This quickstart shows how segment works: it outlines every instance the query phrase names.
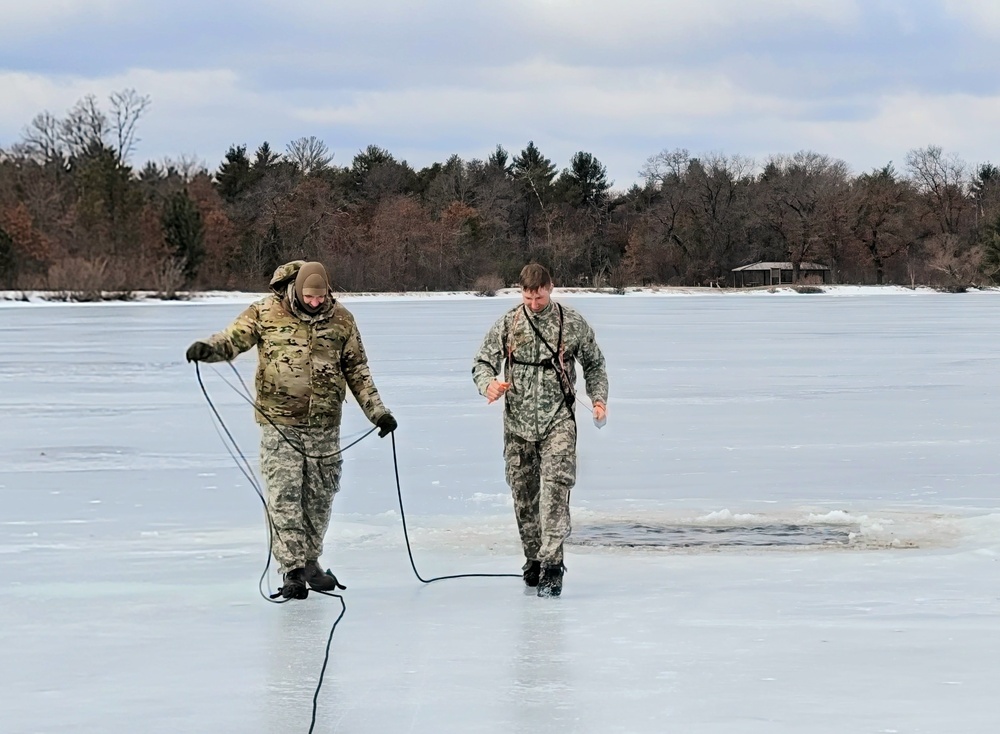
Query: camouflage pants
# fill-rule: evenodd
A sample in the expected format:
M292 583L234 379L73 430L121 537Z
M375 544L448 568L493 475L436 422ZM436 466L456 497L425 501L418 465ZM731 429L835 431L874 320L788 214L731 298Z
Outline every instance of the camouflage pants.
M333 498L338 489L343 462L339 454L339 427L323 428L280 427L280 431L267 423L262 428L260 467L266 485L268 513L272 524L271 551L282 573L304 566L306 561L319 559L323 549L323 540L329 523ZM300 451L312 456L338 455L328 459L305 458Z
M515 513L525 557L546 564L560 564L563 560L563 543L571 531L569 503L570 492L576 482L576 422L567 418L554 424L541 441L530 441L505 430L505 449L506 479L511 489L515 507Z

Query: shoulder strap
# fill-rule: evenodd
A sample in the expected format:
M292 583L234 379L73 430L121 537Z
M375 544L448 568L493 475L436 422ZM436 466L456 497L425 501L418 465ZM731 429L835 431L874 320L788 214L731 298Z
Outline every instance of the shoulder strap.
M563 344L563 337L564 315L561 305L557 303L559 318L558 351L551 346L532 321L524 306L526 319L535 334L552 354L551 365L555 372L565 399L565 403L572 417L575 421L575 389L566 371L562 356Z
M535 334L542 342L554 358L559 358L563 343L563 336L564 316L561 304L555 304L558 311L559 317L559 322L558 345L560 352L552 347L532 321L529 314L527 313L526 306L522 305L522 308L525 312L526 320L529 325Z

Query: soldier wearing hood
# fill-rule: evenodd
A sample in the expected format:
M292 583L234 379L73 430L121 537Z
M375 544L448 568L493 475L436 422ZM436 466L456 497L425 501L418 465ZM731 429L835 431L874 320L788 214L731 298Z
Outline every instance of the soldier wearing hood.
M318 262L293 261L277 268L269 284L273 293L251 305L225 329L207 339L194 342L186 352L187 361L226 362L256 346L259 355L256 376L256 417L262 431L260 463L267 490L267 507L273 531L271 549L283 576L282 597L304 599L310 588L327 591L337 588L336 578L319 565L333 497L339 488L342 464L339 441L342 407L349 388L369 420L379 428L382 437L396 429L397 422L384 406L372 378L354 316L332 296L326 268Z

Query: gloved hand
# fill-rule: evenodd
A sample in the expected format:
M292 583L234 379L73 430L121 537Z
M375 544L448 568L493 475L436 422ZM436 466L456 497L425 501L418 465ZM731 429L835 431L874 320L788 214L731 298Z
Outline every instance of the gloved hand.
M204 342L196 341L187 349L186 356L187 362L198 361L204 361L213 355L213 351L210 345Z
M390 414L386 413L380 417L376 423L376 425L379 429L379 437L384 437L395 430L398 426L396 419Z

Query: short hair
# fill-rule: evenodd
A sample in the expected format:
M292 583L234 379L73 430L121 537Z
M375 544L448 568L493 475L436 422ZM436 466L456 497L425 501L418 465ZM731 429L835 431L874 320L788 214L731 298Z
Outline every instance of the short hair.
M523 290L528 291L536 291L553 284L549 271L543 265L536 263L530 263L522 269L520 276L520 285Z

